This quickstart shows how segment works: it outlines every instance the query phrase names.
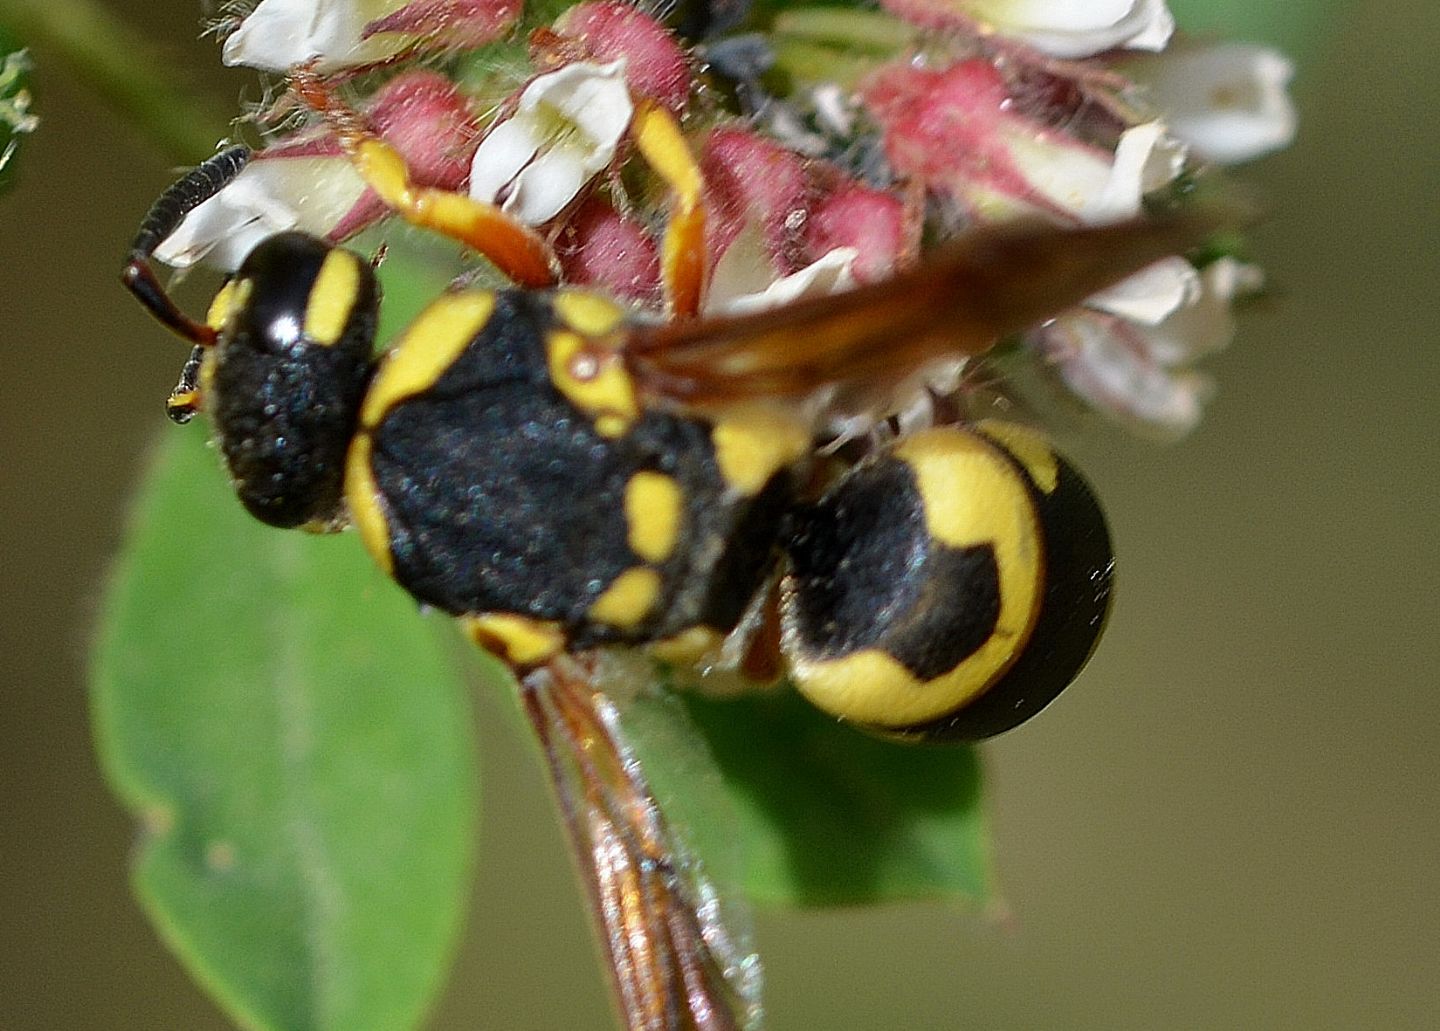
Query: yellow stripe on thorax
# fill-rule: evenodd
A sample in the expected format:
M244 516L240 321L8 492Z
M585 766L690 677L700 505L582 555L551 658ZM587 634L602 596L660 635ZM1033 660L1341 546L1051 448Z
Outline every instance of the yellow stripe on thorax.
M455 361L493 314L496 296L488 291L471 290L441 296L421 313L381 361L374 380L365 398L361 413L362 426L376 427L387 412L399 402L428 390Z
M585 613L592 620L624 629L635 628L650 614L660 596L661 584L659 573L651 568L636 566L621 572Z
M653 471L640 471L626 483L624 502L629 547L639 556L649 562L658 563L665 561L673 552L680 534L684 503L683 493L679 485L672 477Z
M532 666L552 658L565 648L565 635L557 624L511 613L487 613L461 618L462 625L475 643L515 666Z
M545 343L548 369L552 383L573 405L592 418L599 435L612 438L622 436L640 416L640 406L634 383L613 346L617 342L595 337L584 337L568 329L556 329L547 334Z
M811 443L809 422L774 403L752 402L735 405L727 409L712 427L711 436L719 469L728 486L743 496L752 496L760 491L777 471L794 463L808 453Z

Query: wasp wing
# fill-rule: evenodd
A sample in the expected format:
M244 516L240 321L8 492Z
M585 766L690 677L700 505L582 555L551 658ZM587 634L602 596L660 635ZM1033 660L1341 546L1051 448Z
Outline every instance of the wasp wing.
M761 397L801 397L826 384L863 380L878 384L900 381L935 358L984 354L1001 338L1045 320L1164 257L1192 249L1233 218L1204 209L1196 212L1073 230L1035 226L977 231L943 248L916 267L881 281L831 296L808 299L765 312L634 328L626 344L626 361L648 395L697 406Z
M522 680L523 706L541 742L608 965L618 1005L628 1031L739 1031L759 1025L759 964L746 935L737 899L724 897L657 802L640 761L622 730L617 701L605 690L635 686L615 683L616 678L635 679L635 669L601 665L595 656L557 659Z

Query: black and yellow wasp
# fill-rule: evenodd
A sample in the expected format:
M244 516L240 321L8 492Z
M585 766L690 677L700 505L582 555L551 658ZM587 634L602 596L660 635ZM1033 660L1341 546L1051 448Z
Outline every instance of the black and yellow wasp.
M935 426L891 441L848 463L823 454L815 396L833 387L897 385L936 359L975 354L1195 240L1209 225L1178 217L1069 232L1045 228L971 236L884 282L754 315L700 319L704 214L700 179L677 128L656 108L641 108L632 131L639 151L674 192L663 252L668 319L635 318L603 295L555 286L553 260L541 238L487 204L413 185L399 156L348 113L319 79L297 76L291 88L329 120L364 179L399 215L479 250L519 286L497 291L458 287L437 298L378 358L374 350L380 294L370 263L341 246L293 231L262 241L221 289L203 323L175 307L148 265L153 251L193 208L235 178L248 157L242 147L223 151L169 188L145 219L125 266L125 283L160 320L195 346L169 407L179 422L204 409L242 504L266 524L326 531L354 525L375 562L419 601L457 616L474 640L513 667L546 748L579 765L584 792L567 803L619 989L631 1027L677 1027L654 1014L718 1009L708 995L730 991L695 901L676 875L642 776L623 761L594 678L595 657L611 646L645 648L669 664L729 664L763 680L785 676L821 709L868 729L903 738L971 740L1002 732L1033 716L1070 682L1091 653L1109 610L1113 557L1101 510L1084 480L1033 431L1002 423ZM631 858L625 870L602 864L577 809L605 807Z

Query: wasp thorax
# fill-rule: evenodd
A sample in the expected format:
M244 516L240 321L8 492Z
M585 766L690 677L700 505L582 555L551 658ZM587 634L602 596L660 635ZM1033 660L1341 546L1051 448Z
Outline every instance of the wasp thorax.
M354 254L308 235L292 232L275 235L256 246L217 298L209 320L221 332L202 373L202 386L218 440L241 500L253 516L279 527L341 523L345 456L370 372L379 296L371 268Z

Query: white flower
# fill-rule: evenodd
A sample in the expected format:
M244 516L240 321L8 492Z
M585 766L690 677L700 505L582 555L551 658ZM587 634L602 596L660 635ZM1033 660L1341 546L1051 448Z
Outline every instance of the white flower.
M1190 263L1181 257L1175 256L1157 262L1111 287L1086 299L1086 306L1120 316L1134 322L1157 325L1183 306L1195 303L1201 294L1200 275Z
M991 183L977 182L964 191L981 216L997 220L1024 214L1029 206L1067 215L1084 224L1106 224L1139 215L1143 196L1170 183L1183 167L1185 149L1167 136L1163 124L1153 121L1129 128L1122 135L1113 154L1049 134L1035 134L1022 122L998 126L1010 159L1030 195L1016 192L1013 182L996 175Z
M1228 345L1235 330L1232 302L1237 295L1254 291L1261 283L1258 269L1224 257L1198 272L1180 258L1162 261L1086 302L1087 306L1062 315L1037 333L1040 345L1069 388L1101 412L1156 436L1175 439L1191 431L1202 417L1203 405L1213 391L1209 378L1191 368L1195 361Z
M1062 58L1081 58L1114 48L1122 48L1158 51L1164 48L1174 30L1175 23L1164 0L957 0L957 5L985 28L1002 35L1014 37L1047 54Z
M176 231L157 248L154 257L170 266L184 268L202 260L225 271L233 271L257 243L278 232L296 228L323 236L340 223L364 193L365 185L349 160L343 157L293 157L266 159L257 156L226 187L190 212Z
M741 315L776 308L802 299L833 294L852 288L857 284L852 271L860 253L853 247L837 247L794 273L776 279L757 291L737 295L728 293L723 285L713 285L705 307L707 314ZM747 260L753 254L762 268L768 265L758 247L753 250L746 245L743 232L722 259L716 275L719 280L727 259L734 253Z
M606 64L576 63L535 79L523 90L514 115L493 128L477 148L470 170L470 195L492 204L506 191L501 207L521 221L535 226L556 216L593 176L608 166L635 110L625 80L625 61Z
M407 5L408 0L263 0L225 40L222 55L226 65L244 65L270 71L282 71L317 58L321 71L370 62L397 52L410 42L406 37L388 34L361 40L366 25Z
M1148 86L1150 96L1175 136L1189 144L1200 157L1222 164L1242 162L1289 145L1296 132L1297 115L1286 89L1294 73L1292 64L1276 50L1252 44L1234 43L1172 52L1136 65L1135 76Z

